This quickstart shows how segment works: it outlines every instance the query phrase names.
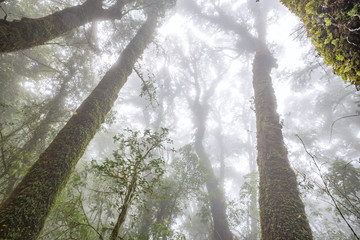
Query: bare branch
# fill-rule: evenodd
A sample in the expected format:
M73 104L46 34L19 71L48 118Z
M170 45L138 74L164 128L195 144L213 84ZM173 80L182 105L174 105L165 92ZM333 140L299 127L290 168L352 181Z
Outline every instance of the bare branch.
M307 149L305 144L301 138L298 134L294 135L300 140L303 146L306 153L310 156L313 161L314 164L318 171L318 173L322 181L325 188L324 190L331 199L336 209L340 215L352 232L356 239L360 240L356 233L352 227L343 214L339 206L338 207L338 202L332 194L333 193L331 193L326 180L323 174L322 173L320 168L316 160L316 156L310 153Z
M354 115L349 115L341 117L333 121L332 125L331 126L330 133L330 137L329 142L331 142L333 130L333 127L336 122L342 119L354 117L359 117L360 115L358 114L352 114Z

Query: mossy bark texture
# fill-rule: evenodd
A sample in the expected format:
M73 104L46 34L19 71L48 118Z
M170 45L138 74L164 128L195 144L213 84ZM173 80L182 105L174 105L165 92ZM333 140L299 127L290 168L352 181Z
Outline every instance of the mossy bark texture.
M44 44L46 42L60 36L65 33L78 27L92 20L97 16L97 12L101 9L101 1L97 0L88 0L82 5L71 7L44 17L35 19L29 18L23 18L20 20L8 21L4 20L0 20L0 52L10 52L25 49Z
M53 122L60 117L64 113L63 108L63 103L67 95L66 88L67 81L63 82L58 93L48 104L49 110L46 114L45 118L41 120L34 130L32 135L30 139L13 155L8 157L7 161L9 165L17 163L21 163L25 166L30 166L32 162L31 160L36 158L31 156L37 156L45 149L46 145L45 143L51 132L51 127ZM12 174L8 174L7 186L5 192L5 196L8 196L13 190L16 183L19 179L19 176Z
M312 240L312 234L299 193L297 186L296 176L289 163L287 155L287 150L283 142L282 127L279 122L279 117L276 111L276 100L270 76L271 69L275 66L275 61L268 50L264 50L256 53L253 65L253 83L255 94L255 101L257 128L258 167L260 176L259 189L260 220L261 228L261 240Z
M345 81L348 81L356 86L359 91L360 87L360 2L357 0L282 0L281 2L301 19L305 26L309 37L311 37L313 43L318 52L324 57L325 63L332 65L335 73L342 76Z
M66 183L79 158L83 155L84 151L104 120L106 115L110 110L117 97L120 90L125 83L132 70L135 63L151 40L157 24L157 17L151 15L124 50L117 61L105 75L98 85L89 96L76 111L77 114L73 116L55 138L49 146L40 156L37 162L33 165L24 178L0 208L0 239L22 239L27 240L36 239L42 228L45 220L57 195Z
M215 240L233 240L233 235L230 230L226 214L225 199L224 193L221 187L220 181L216 176L213 170L211 163L203 146L203 142L205 131L205 126L207 114L207 106L203 106L197 98L194 104L194 113L195 125L197 129L195 136L195 150L205 169L206 177L206 186L209 196L210 205L211 211L214 227L212 239Z

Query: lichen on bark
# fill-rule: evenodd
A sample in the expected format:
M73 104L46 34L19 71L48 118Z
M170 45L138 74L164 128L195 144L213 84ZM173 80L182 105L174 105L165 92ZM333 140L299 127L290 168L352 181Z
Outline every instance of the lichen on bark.
M335 73L341 76L345 81L355 85L358 90L360 89L360 4L358 0L282 0L281 2L291 11L299 17L307 29L307 33L319 54L324 57L325 63L332 66Z
M268 50L260 50L256 53L253 65L253 83L255 94L255 99L257 134L258 162L259 174L260 178L259 187L260 222L261 226L261 240L312 240L312 233L305 212L304 207L297 186L296 176L289 163L286 148L283 141L282 131L282 127L279 122L279 117L276 111L276 100L270 76L271 69L276 65L275 60Z
M59 36L84 24L94 18L98 10L101 9L100 1L92 0L88 0L84 4L68 8L62 10L41 18L23 18L19 20L8 21L4 20L0 20L0 52L9 52L28 48L40 45Z
M36 239L42 228L46 218L57 195L65 185L77 162L83 154L87 146L101 125L116 99L120 90L125 83L132 70L135 63L151 40L157 24L158 15L150 15L150 16L124 50L117 61L105 75L98 85L89 96L76 111L78 113L72 116L68 122L58 134L46 150L40 156L37 162L33 165L24 178L0 208L0 239L25 239L27 240Z

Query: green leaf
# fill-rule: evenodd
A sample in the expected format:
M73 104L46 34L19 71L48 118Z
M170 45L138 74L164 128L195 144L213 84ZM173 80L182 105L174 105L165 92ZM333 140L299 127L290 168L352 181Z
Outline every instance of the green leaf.
M346 66L344 70L344 72L348 72L352 69L351 68L350 66Z
M325 24L326 26L330 26L332 22L331 23L331 19L326 17L325 19L324 17Z
M353 17L357 14L359 14L360 4L356 4L347 14L348 16Z
M339 53L336 53L336 59L340 61L343 61L344 60L344 56Z
M331 42L333 45L337 47L339 43L339 39L333 39Z
M306 4L305 9L306 13L309 14L316 14L316 2L317 1L314 0L310 1L310 2Z

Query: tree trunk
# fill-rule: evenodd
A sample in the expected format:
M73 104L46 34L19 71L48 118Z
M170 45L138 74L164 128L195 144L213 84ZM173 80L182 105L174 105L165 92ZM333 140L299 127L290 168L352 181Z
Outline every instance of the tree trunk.
M125 221L129 205L127 204L128 203L124 204L122 209L118 217L116 224L113 229L110 237L109 240L114 240L118 239L119 232L120 228Z
M270 73L275 64L275 60L268 50L260 50L256 53L253 65L253 83L255 94L255 99L257 135L258 161L260 180L259 200L260 210L261 236L261 240L288 240L292 239L307 240L312 240L312 234L305 212L304 207L297 188L296 176L289 163L287 155L287 150L284 144L281 127L278 114L276 112L276 100L271 80Z
M194 103L195 125L197 129L195 136L195 150L206 171L206 187L209 195L211 211L214 225L213 240L232 240L233 236L230 230L227 219L225 205L225 197L219 181L214 172L211 163L203 146L202 142L204 137L205 131L205 122L207 113L207 109L199 103L197 98Z
M201 143L196 143L195 146L196 152L200 159L204 165L206 170L207 179L206 180L206 186L210 199L210 203L211 211L214 225L213 240L232 240L233 236L229 228L226 214L225 205L225 197L223 192L220 186L220 184L213 171L210 160L209 160L205 151Z
M120 228L125 221L129 206L132 200L133 194L136 188L136 183L137 179L136 175L131 177L133 178L132 179L127 191L127 193L124 199L124 203L122 207L116 223L113 229L110 237L109 240L116 240L118 237Z
M29 18L23 18L20 20L15 20L10 22L5 20L0 20L0 53L21 50L41 45L48 41L58 37L74 29L98 18L109 19L119 19L122 17L121 10L124 4L130 2L130 0L123 1L119 0L119 3L113 8L106 10L102 9L102 0L87 0L84 4L68 8L65 9L44 17L35 19Z
M29 48L43 44L45 42L55 38L71 30L84 24L92 19L95 15L96 10L98 10L98 6L101 1L95 0L87 0L84 4L68 8L38 19L23 18L20 20L16 20L9 22L5 20L0 20L0 52L9 52Z
M77 114L73 116L58 134L46 150L40 156L38 160L32 167L24 178L0 208L0 239L36 239L42 229L45 220L57 195L65 185L78 160L83 154L87 146L101 125L116 99L120 90L125 83L132 70L135 63L151 40L156 26L157 20L157 16L150 16L131 41L124 50L117 61L105 75L99 84L77 110Z
M48 107L49 105L49 110L46 115L46 117L42 120L40 122L35 129L30 139L26 141L22 148L17 151L14 155L10 156L7 161L10 165L16 162L22 162L25 168L29 167L31 163L31 159L36 156L44 150L46 137L49 135L51 128L51 123L59 117L64 114L62 110L63 108L63 103L67 95L66 89L67 83L71 79L65 79L61 86L59 91L55 97L49 101ZM6 190L5 191L5 196L8 196L13 190L15 185L19 178L20 177L13 174L9 177Z
M257 240L259 235L259 219L258 198L258 190L256 186L255 188L250 194L249 214L250 220L250 228L251 230L249 236L249 240ZM254 139L252 135L251 134L253 127L256 124L250 123L248 137L248 154L249 158L248 160L250 168L250 174L252 175L257 172L256 162L255 151L253 148L254 144ZM252 177L251 175L251 179L252 181Z
M360 5L358 0L340 0L336 1L320 0L281 0L281 2L301 19L307 30L308 35L311 39L316 49L324 58L325 63L332 65L335 73L342 76L344 80L347 80L353 84L360 90Z

